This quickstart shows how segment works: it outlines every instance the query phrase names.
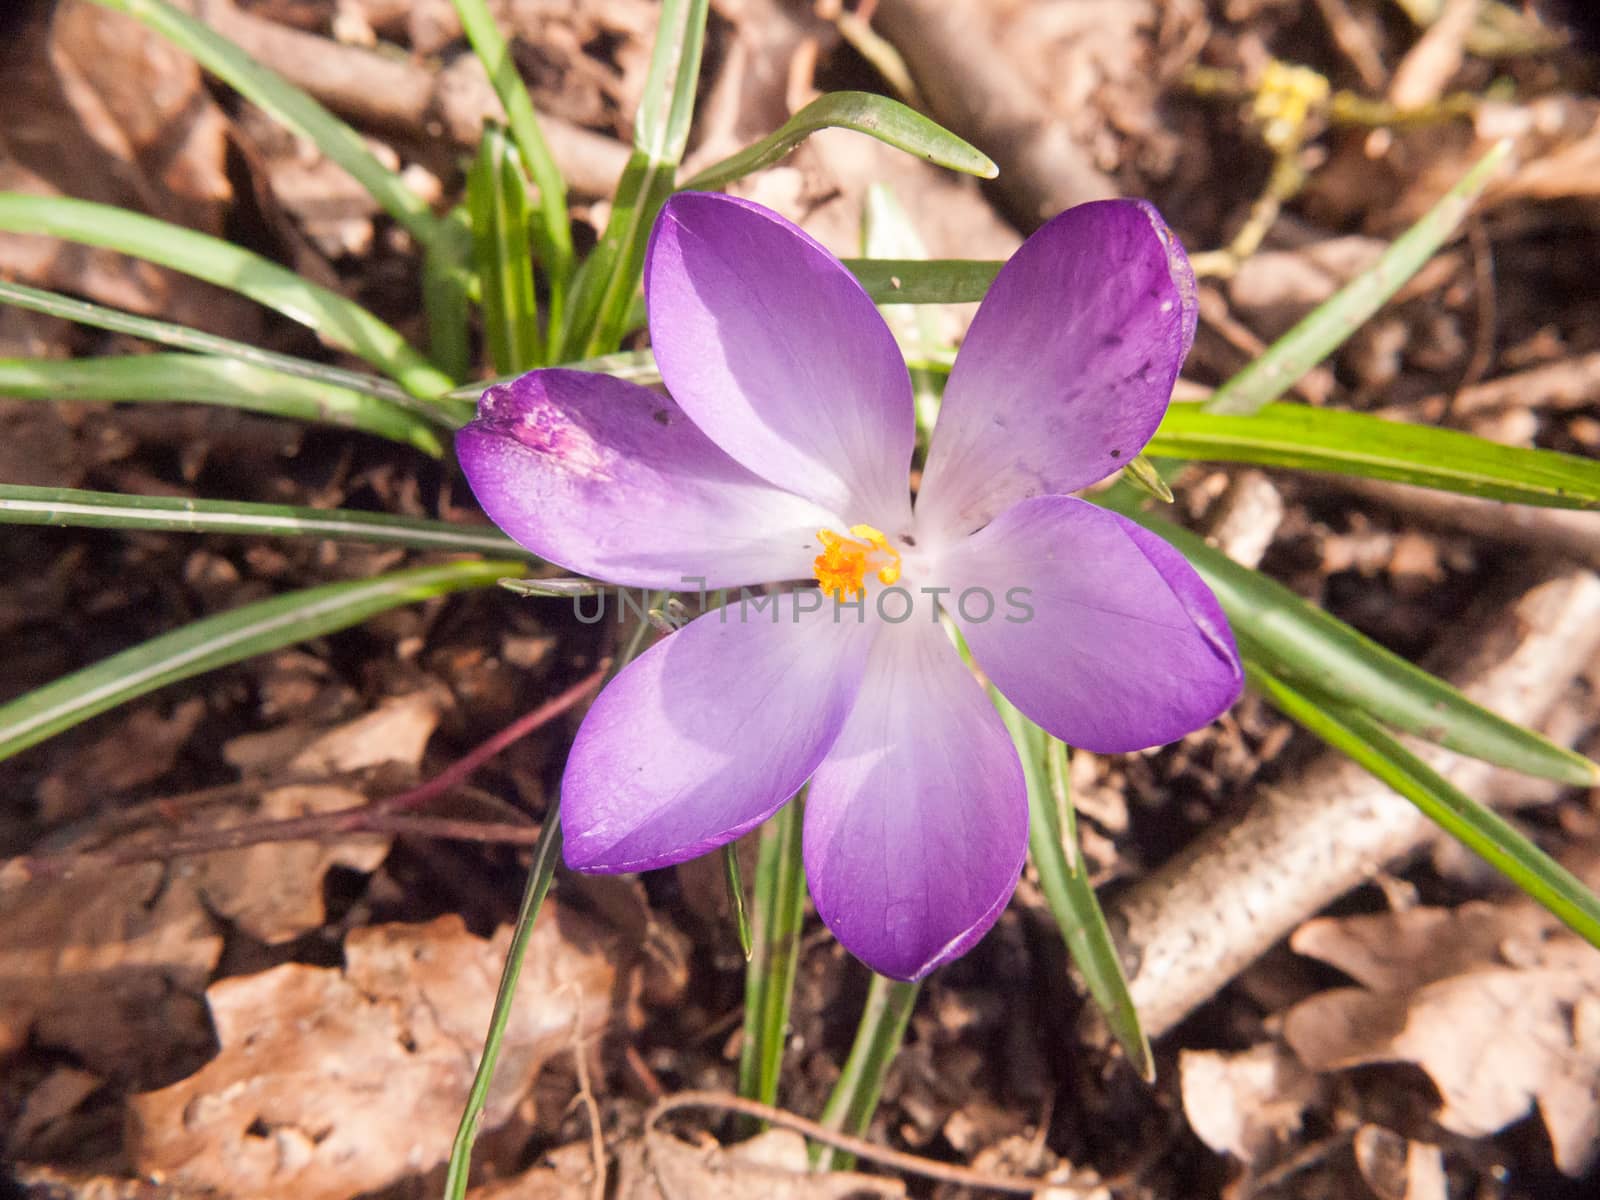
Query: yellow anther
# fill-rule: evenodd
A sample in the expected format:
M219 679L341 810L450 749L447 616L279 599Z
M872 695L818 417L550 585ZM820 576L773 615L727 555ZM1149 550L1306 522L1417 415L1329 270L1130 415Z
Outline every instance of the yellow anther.
M858 524L850 527L848 538L831 530L818 530L817 537L824 551L814 559L813 568L816 579L823 590L842 600L846 595L857 596L863 591L865 574L870 568L884 586L897 583L901 573L901 556L881 531L869 525Z

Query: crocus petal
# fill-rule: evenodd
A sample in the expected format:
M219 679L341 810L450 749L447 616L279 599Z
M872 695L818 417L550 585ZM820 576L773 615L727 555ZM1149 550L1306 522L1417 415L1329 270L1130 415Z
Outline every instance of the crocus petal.
M1163 539L1120 516L1072 497L1050 496L1020 502L945 556L941 582L952 589L946 600L982 670L1023 713L1065 742L1094 752L1119 753L1169 742L1211 721L1238 698L1243 674L1230 630L1218 602L1185 559Z
M669 397L601 374L544 369L486 391L476 419L457 433L457 451L464 473L488 516L511 537L541 556L569 569L627 586L691 589L696 578L713 588L810 577L818 528L837 526L839 519L811 502L770 485L728 457L702 434Z
M768 818L804 783L835 741L859 689L873 627L834 621L831 603L804 611L820 594L810 590L779 597L761 597L704 614L642 655L605 688L584 720L569 756L561 790L566 863L578 871L617 872L651 869L692 858L733 839Z
M878 973L899 979L916 979L967 950L993 925L1016 886L1026 851L1028 818L1025 785L1018 756L995 710L938 625L921 620L880 629L859 699L834 747L815 774L807 794L803 849L808 882L818 913L845 947Z
M1058 215L1032 235L1002 269L980 306L948 380L917 503L918 526L960 534L974 530L1018 500L1037 495L1067 493L1096 482L1126 464L1148 441L1164 414L1180 366L1192 343L1195 323L1195 282L1182 248L1153 208L1144 202L1113 200L1084 204Z
M913 402L907 369L892 335L857 281L832 254L794 225L756 204L714 193L680 193L666 202L654 227L645 264L645 289L654 351L667 387L691 419L730 455L760 476L849 517L887 530L904 528L909 512L909 468L914 436Z

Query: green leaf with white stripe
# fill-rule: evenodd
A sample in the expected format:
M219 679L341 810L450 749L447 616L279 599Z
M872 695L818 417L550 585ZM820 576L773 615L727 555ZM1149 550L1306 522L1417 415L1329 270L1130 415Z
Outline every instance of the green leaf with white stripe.
M364 580L326 585L292 592L201 619L73 673L0 706L0 760L91 718L164 686L261 654L361 623L380 612L465 589L494 586L500 577L524 574L527 564L514 561L466 560L399 571Z

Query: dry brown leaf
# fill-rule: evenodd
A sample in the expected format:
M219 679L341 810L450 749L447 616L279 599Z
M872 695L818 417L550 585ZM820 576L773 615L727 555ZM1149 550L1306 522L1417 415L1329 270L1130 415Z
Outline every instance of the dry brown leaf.
M137 1168L179 1184L261 1199L340 1200L431 1168L445 1159L483 1041L511 931L504 927L489 941L471 935L457 915L422 925L389 925L357 930L346 939L344 971L293 964L216 983L206 992L222 1050L204 1069L170 1088L133 1098L130 1156ZM533 931L519 991L483 1123L490 1129L507 1119L546 1060L603 1027L611 1010L616 974L594 926L547 903Z
M367 873L386 859L392 839L371 834L346 836L332 840L268 843L206 855L195 862L191 879L214 911L265 943L281 944L319 927L324 922L323 881L331 867L342 866ZM295 775L336 775L393 763L415 770L439 718L439 702L432 692L420 691L389 700L371 712L327 731L308 742L278 747L292 755L282 768ZM248 822L294 818L358 807L368 798L352 788L332 785L292 785L268 790L254 807L232 805L217 808L208 820L219 829Z
M222 941L191 887L158 864L144 864L67 879L40 879L0 894L0 1060L19 1049L30 1039L72 1051L90 1069L107 1076L151 1082L171 1078L172 1064L207 1047L209 1038L200 994L220 954Z
M196 62L131 17L81 0L69 0L56 6L33 5L38 16L24 19L0 48L0 73L7 81L7 118L0 126L0 187L44 195L65 194L136 210L218 235L232 192L225 169L227 120L207 94ZM32 283L88 295L103 302L144 312L160 311L175 321L251 340L260 318L249 301L199 281L106 251L28 236L0 234L0 266Z
M95 809L103 809L111 798L157 780L168 771L207 711L204 699L192 698L174 705L168 713L164 704L154 703L132 707L112 730L50 772L40 783L35 792L40 823L53 826L78 818Z
M391 839L385 835L357 834L326 841L304 840L265 843L241 849L211 853L197 859L192 868L192 882L214 912L268 945L283 944L319 927L324 923L323 881L331 867L340 866L367 873L377 868L388 855ZM367 802L359 791L332 785L293 785L269 790L250 812L231 807L214 815L210 825L217 830L249 822L304 817L358 807Z
M1291 939L1292 948L1343 969L1367 987L1334 989L1299 1003L1285 1015L1284 1038L1308 1068L1325 1071L1390 1060L1415 1063L1432 1078L1444 1102L1438 1120L1447 1128L1470 1137L1488 1135L1525 1116L1536 1104L1550 1135L1557 1165L1568 1174L1581 1174L1594 1159L1600 1135L1600 953L1570 934L1550 931L1551 919L1529 906L1470 904L1456 910L1426 909L1310 922Z
M1278 1043L1264 1043L1239 1053L1184 1050L1180 1055L1181 1093L1185 1113L1192 1129L1213 1150L1228 1153L1250 1164L1283 1146L1300 1127L1303 1115L1320 1091L1317 1079Z
M897 1180L851 1172L812 1173L804 1139L796 1132L774 1129L733 1147L693 1146L659 1131L650 1131L642 1142L630 1142L619 1149L617 1200L839 1200L863 1196L904 1197L904 1184Z

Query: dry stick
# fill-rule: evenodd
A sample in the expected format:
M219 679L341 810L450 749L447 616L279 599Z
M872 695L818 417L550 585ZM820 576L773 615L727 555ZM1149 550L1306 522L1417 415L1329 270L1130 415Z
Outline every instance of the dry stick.
M1532 551L1557 556L1600 570L1600 515L1592 511L1558 509L1512 504L1387 481L1338 476L1320 478L1302 477L1299 485L1322 492L1356 496L1444 532L1465 533Z
M1117 186L1097 168L1056 117L993 44L983 6L945 0L879 0L874 23L902 55L934 119L986 152L1001 169L995 185L1013 219L1025 230L1031 230L1059 211L1086 201L1117 196Z
M1600 400L1600 351L1564 359L1480 382L1459 390L1452 403L1452 412L1461 416L1523 404L1535 410L1548 409L1559 411L1580 409Z
M1108 912L1130 967L1130 990L1147 1032L1154 1037L1166 1032L1310 915L1428 842L1436 829L1419 811L1344 757L1328 753L1276 787L1266 788L1240 822L1203 835L1174 860L1127 892ZM1600 647L1600 579L1586 571L1569 571L1532 588L1471 633L1467 661L1446 674L1475 701L1521 724L1537 724ZM1427 745L1418 752L1458 788L1481 795L1495 768Z
M14 858L0 866L0 890L42 877L63 878L85 870L105 870L143 862L160 861L268 843L365 834L411 835L455 840L521 844L536 843L539 831L529 826L405 815L458 786L479 767L517 741L574 707L601 684L610 662L603 662L595 672L486 740L436 776L417 787L363 805L301 817L242 823L229 827L174 832L157 842L137 844L104 851L74 852L70 850L42 856Z
M294 29L238 10L232 0L187 0L187 7L254 58L345 117L419 137L437 137L441 131L463 147L476 146L485 118L504 120L504 112L476 55L464 55L443 73ZM573 192L597 197L611 193L630 153L622 143L556 117L541 114L540 124L563 176Z
M831 1129L787 1111L766 1104L725 1093L690 1090L670 1096L659 1102L647 1115L644 1128L646 1135L653 1134L660 1119L671 1112L686 1108L714 1109L748 1116L800 1133L807 1138L895 1170L967 1188L986 1189L1030 1196L1043 1192L1085 1194L1106 1187L1105 1181L1079 1185L1048 1180L996 1175L901 1152Z

